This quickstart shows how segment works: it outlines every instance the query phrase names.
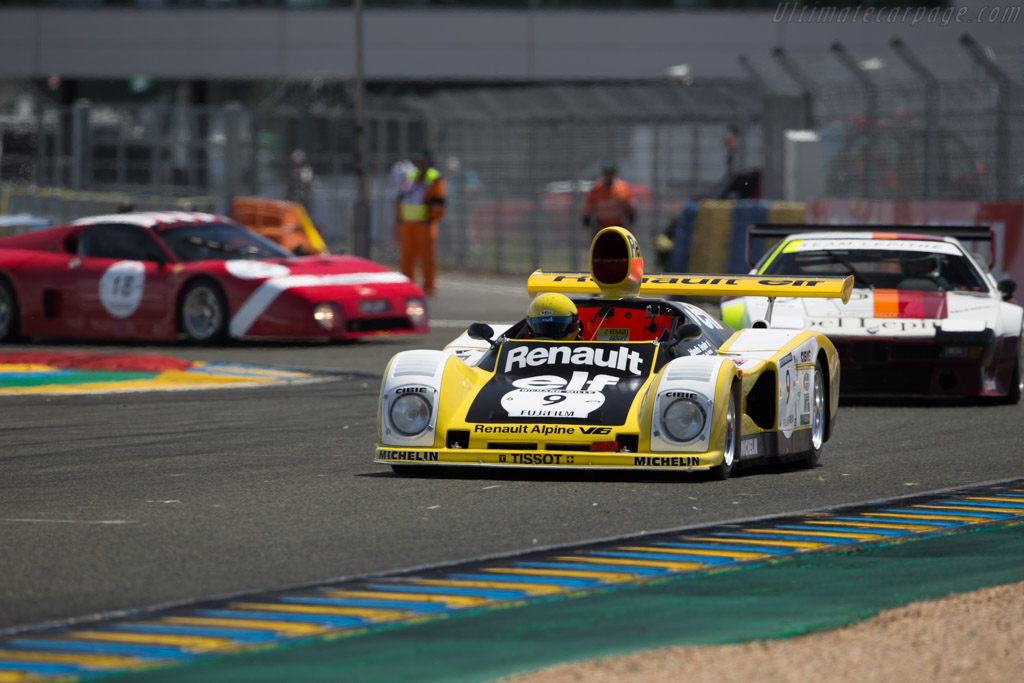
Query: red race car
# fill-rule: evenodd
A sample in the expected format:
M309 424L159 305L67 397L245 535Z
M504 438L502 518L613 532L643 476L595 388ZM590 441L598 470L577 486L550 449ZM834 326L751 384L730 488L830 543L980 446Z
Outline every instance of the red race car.
M195 344L215 343L231 338L277 338L311 340L339 340L370 336L424 333L429 330L426 299L423 291L405 276L365 259L351 256L295 256L274 243L223 216L194 212L142 212L89 217L67 224L0 239L0 343L24 337L48 337L172 341L182 337Z

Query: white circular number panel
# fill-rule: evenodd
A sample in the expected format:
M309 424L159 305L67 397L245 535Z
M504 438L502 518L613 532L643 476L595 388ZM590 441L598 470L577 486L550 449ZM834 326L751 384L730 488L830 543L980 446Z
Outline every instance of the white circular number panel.
M145 283L145 267L143 263L136 261L121 261L108 268L101 278L99 285L99 294L102 304L109 314L117 318L125 318L135 313L139 306L141 301Z

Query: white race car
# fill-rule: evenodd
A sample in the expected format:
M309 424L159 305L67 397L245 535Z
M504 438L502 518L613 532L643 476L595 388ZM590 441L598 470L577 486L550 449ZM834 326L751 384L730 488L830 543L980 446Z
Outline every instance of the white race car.
M826 334L838 349L843 367L843 395L965 396L992 397L1002 402L1017 403L1021 399L1022 331L1024 309L1010 301L1016 286L1012 280L997 281L978 254L965 248L964 242L992 242L991 229L979 226L939 228L903 225L891 226L757 225L748 230L748 247L759 238L783 238L761 258L752 272L764 276L810 277L853 275L855 288L848 304L826 299L778 298L770 316L773 328L807 328ZM738 297L722 302L722 319L736 329L747 327L768 316L768 304L763 297Z

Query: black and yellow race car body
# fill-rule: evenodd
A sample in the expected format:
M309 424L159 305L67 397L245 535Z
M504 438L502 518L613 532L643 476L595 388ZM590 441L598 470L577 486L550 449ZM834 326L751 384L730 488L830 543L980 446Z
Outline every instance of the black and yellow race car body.
M779 458L814 466L831 431L838 405L840 370L835 348L823 334L802 330L776 330L765 324L735 332L697 305L664 298L677 295L736 295L849 297L851 278L773 279L726 275L643 275L641 254L631 234L622 228L605 228L591 244L591 274L534 272L527 285L530 293L561 292L574 297L583 329L580 341L529 340L525 322L498 326L476 324L444 349L399 352L388 365L380 394L376 462L389 464L398 472L439 465L488 467L708 471L724 479L740 463L763 458Z

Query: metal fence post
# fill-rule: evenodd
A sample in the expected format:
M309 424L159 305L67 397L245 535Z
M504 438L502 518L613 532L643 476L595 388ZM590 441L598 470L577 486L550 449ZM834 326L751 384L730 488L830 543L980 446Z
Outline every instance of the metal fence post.
M926 127L925 136L925 199L934 199L938 197L937 178L938 133L939 95L938 90L939 86L937 78L924 64L903 42L899 37L894 37L890 43L891 47L903 60L912 71L922 79L925 89L925 123Z
M656 123L653 127L652 152L652 178L651 182L652 196L652 217L653 229L649 224L645 232L645 243L651 244L655 236L661 233L663 223L662 196L661 186L663 182L662 177L662 169L661 142L662 126Z
M89 189L89 172L91 156L91 149L89 137L89 123L91 104L86 100L80 100L73 105L72 116L71 164L70 185L72 189L79 190Z
M494 236L494 266L497 273L504 273L504 247L503 222L504 204L503 179L498 171L504 167L498 166L495 173L494 194L493 200L495 207ZM495 159L505 160L503 138L500 121L493 119L491 123L492 129L491 137L495 145Z
M32 182L39 187L47 184L47 175L45 166L46 160L46 149L47 139L45 123L45 110L42 105L42 101L37 98L35 102L36 110L36 121L35 132L36 136L35 155L35 161L33 165Z
M542 183L538 182L538 153L537 148L539 135L535 134L529 137L527 164L527 186L533 194L533 205L532 210L533 218L530 222L531 244L531 260L533 269L541 268L545 265L541 261L543 236L546 231L542 229L541 222L543 215L543 190ZM531 127L538 125L530 123Z
M228 213L231 200L239 191L239 182L241 151L240 146L241 106L236 102L230 102L224 108L224 138L223 193L221 199L223 212Z
M580 270L580 208L583 203L583 189L580 185L580 160L576 158L579 152L578 139L580 125L570 116L568 120L568 152L565 156L569 163L568 171L569 185L569 190L572 195L572 209L568 219L569 243L569 270Z
M789 56L785 49L777 45L772 51L773 56L785 72L800 86L804 107L804 128L813 129L817 127L814 103L814 94L817 88L813 80L800 68L796 64Z
M70 117L70 111L66 112L58 108L55 113L56 122L54 134L53 157L53 171L50 178L55 186L68 184L67 178L65 157L66 137L66 125L65 112Z
M996 187L996 200L1010 200L1010 152L1011 148L1010 115L1010 102L1012 95L1012 81L1008 74L996 64L990 54L971 36L965 33L960 37L960 43L974 60L996 84L998 93L996 115L996 167L995 171Z
M866 138L864 174L862 181L862 191L864 197L875 197L876 190L874 161L877 147L876 141L877 135L878 105L878 86L867 76L841 42L836 41L832 43L830 50L837 58L854 76L861 84L865 99Z

